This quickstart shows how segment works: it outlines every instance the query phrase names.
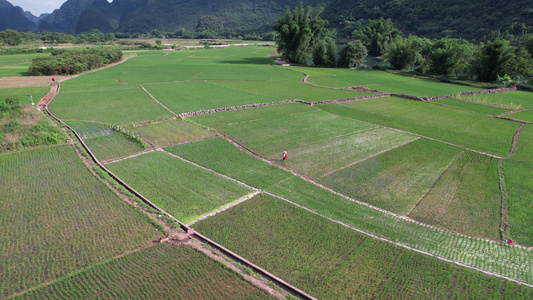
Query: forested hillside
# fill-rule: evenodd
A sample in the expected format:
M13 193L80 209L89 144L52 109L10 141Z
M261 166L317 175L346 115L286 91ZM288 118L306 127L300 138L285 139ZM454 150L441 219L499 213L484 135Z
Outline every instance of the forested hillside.
M410 33L429 38L439 38L447 36L457 38L463 38L471 40L479 40L493 31L507 32L517 35L533 31L533 2L526 0L514 0L506 1L486 0L470 1L448 0L377 0L373 1L357 0L348 1L344 0L331 0L320 17L330 21L331 25L338 28L344 35L348 35L350 30L343 30L349 21L355 21L359 19L369 19L390 18L398 29L406 33Z

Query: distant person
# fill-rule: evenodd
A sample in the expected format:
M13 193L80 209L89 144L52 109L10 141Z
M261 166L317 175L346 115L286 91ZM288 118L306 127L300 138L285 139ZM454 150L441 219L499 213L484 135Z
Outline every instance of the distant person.
M282 156L282 160L285 161L287 158L287 151L284 151Z
M512 239L508 239L505 241L509 244L514 244Z

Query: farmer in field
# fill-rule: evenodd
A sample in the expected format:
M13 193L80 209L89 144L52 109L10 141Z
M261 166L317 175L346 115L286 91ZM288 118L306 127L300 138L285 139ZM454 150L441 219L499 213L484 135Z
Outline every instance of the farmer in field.
M282 160L285 161L287 158L287 151L284 151L282 156Z

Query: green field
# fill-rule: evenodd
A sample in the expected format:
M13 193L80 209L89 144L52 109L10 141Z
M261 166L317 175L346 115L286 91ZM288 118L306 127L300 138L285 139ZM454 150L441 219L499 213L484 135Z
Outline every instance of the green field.
M452 84L412 77L398 75L380 71L359 70L308 68L295 67L291 69L300 71L309 75L308 81L313 84L331 87L342 87L346 88L350 87L361 86L374 90L391 93L397 93L417 96L422 97L454 94L458 92L480 90L477 88Z
M147 124L143 124L138 126L132 127L131 131L137 134L147 142L154 146L166 146L193 140L206 138L214 135L214 133L192 123L182 120L172 120L170 121L165 121Z
M117 132L112 132L111 134L94 137L86 140L85 141L86 144L93 153L99 160L103 161L116 158L128 156L141 151L145 148L137 141L133 140L129 138L125 135L121 133Z
M533 125L526 125L523 130L518 140L516 152L508 159L504 160L503 167L509 202L509 224L511 237L519 243L530 247L533 246L533 216L533 204L531 200L531 195L533 195Z
M125 203L105 185L96 179L83 164L71 146L63 145L0 156L0 171L2 175L2 184L0 184L0 217L0 267L1 271L0 290L0 297L6 297L60 277L103 260L112 258L123 253L151 243L161 235L150 223L149 218Z
M497 93L465 96L462 97L476 101L485 102L489 104L506 106L509 105L517 105L524 109L529 108L533 108L533 93L529 92L521 91L514 91L516 92L511 92Z
M181 144L165 148L166 151L177 155L220 173L246 183L251 186L262 189L269 187L289 177L291 174L276 167L268 164L242 151L232 144L221 137L217 137L200 141Z
M450 167L436 183L435 185L410 214L411 217L424 223L441 227L470 236L494 239L499 239L499 230L501 223L501 196L497 166L497 159L471 152L464 152Z
M313 143L286 149L290 158L285 161L280 161L280 153L271 153L265 157L278 164L311 178L317 179L342 170L351 165L375 155L392 149L411 142L417 139L416 136L384 128L375 128Z
M186 246L174 246L166 244L152 246L148 248L114 260L110 260L82 271L74 275L44 287L32 291L14 299L74 299L89 298L112 299L244 299L271 299L266 293L252 286L220 263L211 260L206 256Z
M94 121L120 125L147 120L156 120L174 116L158 104L145 92L139 87L129 87L127 88L115 89L106 91L84 92L77 92L76 89L62 88L62 92L58 95L50 105L50 109L57 117L68 120L81 120ZM71 80L83 80L83 76Z
M516 119L525 121L533 123L533 110L526 110L528 111L523 111L508 115L505 117Z
M508 290L513 291L520 290L519 286L512 282L505 282L478 272L473 272L399 247L367 236L313 214L276 198L262 194L231 209L199 222L195 228L252 261L318 298L336 299L357 298L372 298L381 294L380 299L390 299L391 291L402 289L404 295L418 295L422 298L430 298L439 299L444 295L456 293L466 298L478 296L480 292L500 296ZM456 281L460 274L467 274L475 278ZM531 292L528 288L526 292L517 292L516 296L526 298ZM442 274L450 273L445 277L433 273L437 270ZM433 274L433 276L414 276L425 273ZM255 243L248 243L250 236L254 237ZM415 275L406 278L405 273ZM406 286L408 281L416 281Z
M318 182L354 199L366 202L377 207L402 215L407 215L413 209L417 202L421 200L444 171L459 154L462 151L458 148L434 141L424 139L420 139L411 143L368 159L350 167L320 178Z
M320 111L313 107L298 103L277 105L244 110L231 111L193 117L192 120L201 124L206 125L224 133L257 152L264 154L278 152L280 157L283 150L343 135L368 129L375 126L354 120L339 117Z
M515 123L497 119L485 115L470 111L452 108L434 104L394 97L388 97L341 104L317 105L319 109L341 116L399 129L418 134L471 149L503 157L508 155L511 148L512 138L519 125Z
M528 250L486 241L408 221L362 205L333 194L300 178L291 177L266 190L272 193L281 196L307 208L321 215L386 239L390 241L411 247L447 259L533 284L533 253Z
M33 58L46 56L50 54L41 54L37 53L35 54L31 54L9 55L0 55L0 77L30 76L29 69L32 62Z
M18 99L21 104L26 104L31 105L31 101L28 95L32 95L32 99L36 105L42 97L43 98L50 90L50 87L22 87L20 88L2 88L1 91L0 100L4 100L8 97L14 97Z
M505 113L509 112L509 110L497 107L470 102L449 98L444 99L434 100L430 101L434 103L439 103L448 106L456 107L485 114L492 115L496 115Z
M169 213L182 222L188 223L204 215L220 208L252 192L252 190L211 172L204 170L161 151L154 151L149 153L105 165L110 170L158 206Z

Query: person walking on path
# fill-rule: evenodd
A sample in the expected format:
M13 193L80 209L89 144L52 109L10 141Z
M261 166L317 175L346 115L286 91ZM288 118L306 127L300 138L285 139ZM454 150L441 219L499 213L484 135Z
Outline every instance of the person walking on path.
M282 158L284 162L287 158L287 151L284 151L282 157Z

